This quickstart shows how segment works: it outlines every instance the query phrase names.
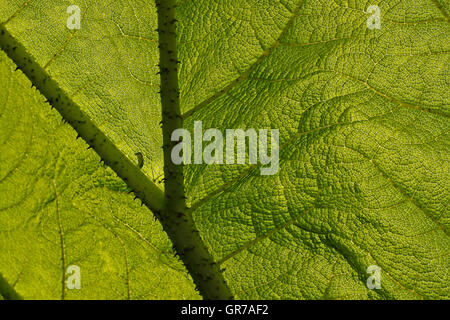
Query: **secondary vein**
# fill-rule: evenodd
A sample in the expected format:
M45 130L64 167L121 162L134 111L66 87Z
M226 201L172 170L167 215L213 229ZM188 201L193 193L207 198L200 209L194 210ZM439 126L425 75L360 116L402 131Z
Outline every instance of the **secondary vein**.
M158 26L160 61L161 93L163 138L165 197L165 205L161 215L161 222L164 228L172 242L177 253L184 263L201 295L206 299L233 299L232 295L225 281L219 266L216 262L203 241L195 224L192 216L187 207L184 186L183 166L174 164L171 158L172 149L178 142L171 140L172 132L183 127L183 120L181 114L179 94L177 48L175 9L175 0L157 0L156 4L158 11Z

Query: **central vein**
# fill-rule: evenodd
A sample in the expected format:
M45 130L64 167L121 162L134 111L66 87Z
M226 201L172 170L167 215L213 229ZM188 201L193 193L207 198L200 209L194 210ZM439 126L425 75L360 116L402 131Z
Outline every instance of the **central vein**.
M181 114L179 94L177 48L175 10L175 0L156 0L158 11L158 26L160 62L162 116L165 187L165 201L161 216L161 221L165 230L172 241L177 253L185 264L201 295L206 299L231 299L232 295L225 282L219 266L214 260L201 238L192 218L191 213L187 210L184 186L183 166L174 164L171 157L171 152L177 142L171 140L172 132L184 126Z

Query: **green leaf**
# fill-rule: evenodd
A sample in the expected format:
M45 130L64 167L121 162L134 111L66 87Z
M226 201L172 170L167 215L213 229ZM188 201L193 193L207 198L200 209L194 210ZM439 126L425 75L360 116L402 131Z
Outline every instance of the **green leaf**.
M171 243L152 214L129 194L127 186L108 168L100 164L100 158L92 151L87 151L87 143L76 139L76 132L68 125L63 123L60 115L43 102L43 98L36 90L30 88L30 82L18 71L14 71L15 66L2 51L0 57L0 82L5 85L0 93L1 114L0 119L0 191L2 195L0 203L0 291L13 299L16 290L24 299L78 299L82 298L99 299L181 299L197 297L192 282L181 262L174 258ZM72 264L80 267L82 290L69 290L66 283L72 273L67 270Z
M184 187L166 188L173 178L166 176L165 206L173 192L186 191L189 220L202 237L195 247L216 262L217 282L223 278L235 299L449 299L449 169L450 53L449 2L440 0L394 1L390 2L294 0L242 1L180 0L176 9L179 70L180 106L185 128L193 132L193 122L201 120L204 128L233 129L280 129L280 169L275 176L261 176L259 165L184 165ZM147 239L151 235L157 249L170 251L170 243L149 210L131 201L127 188L109 169L98 166L98 157L84 150L86 146L67 125L57 124L57 116L42 102L44 98L24 86L27 80L13 72L13 64L3 58L1 81L15 88L0 91L1 120L0 174L4 175L24 159L30 162L1 183L0 206L21 205L0 212L1 225L9 232L0 231L0 272L10 285L21 279L14 288L24 298L61 298L61 236L55 204L61 196L60 215L67 215L66 227L74 235L65 246L76 262L91 253L82 290L68 290L67 298L149 298L144 292L152 291L152 298L195 297L190 281L177 261L169 255L157 254L138 234ZM160 91L158 41L171 41L157 34L158 15L153 2L135 0L127 3L91 1L81 4L81 30L69 30L66 26L68 1L18 1L0 1L0 21L12 38L0 38L0 45L40 90L84 138L101 132L109 142L107 150L94 143L94 149L141 197L157 216L180 254L183 240L166 210L159 216L161 180L169 164L160 147L171 132L166 122L160 130L161 108L168 111L169 102ZM204 297L209 299L200 278L204 269L194 270L195 257L181 257ZM366 12L368 5L378 5L381 12L381 29L369 29L366 23L371 14ZM381 290L367 288L368 266L381 267ZM93 124L89 130L77 128L70 113L79 111ZM137 267L128 278L124 262L124 252ZM105 238L103 246L83 234L90 233ZM125 280L131 277L136 283L129 296ZM125 155L116 161L128 168L125 172L113 164L118 153ZM54 92L60 92L67 103L55 102ZM143 154L144 166L139 170L137 152ZM22 46L15 55L11 42ZM44 75L52 79L50 84L41 83ZM159 279L172 290L160 289ZM27 278L18 277L22 269L27 270ZM161 63L167 57L162 48ZM30 64L21 60L30 56ZM34 80L31 68L38 73Z

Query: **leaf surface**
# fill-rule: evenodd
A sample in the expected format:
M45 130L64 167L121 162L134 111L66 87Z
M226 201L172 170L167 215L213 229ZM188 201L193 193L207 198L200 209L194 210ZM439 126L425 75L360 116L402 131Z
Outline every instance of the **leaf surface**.
M366 1L293 0L271 1L241 1L179 0L177 6L180 96L185 128L192 130L194 121L202 120L204 128L235 129L280 129L280 170L275 176L260 176L259 166L191 165L185 167L185 187L192 215L205 245L224 270L225 280L236 298L341 299L449 299L449 168L450 50L449 1L432 0L376 2L382 11L381 30L367 28ZM143 173L158 183L163 171L161 120L159 89L156 10L153 2L139 1L84 2L81 30L70 31L65 26L68 1L20 1L0 1L0 21L71 98L127 157L134 160L136 151L144 155ZM367 268L372 265L381 267L382 287L379 291L366 288ZM116 198L106 202L119 208L125 200ZM191 292L187 281L182 283L177 292ZM51 192L51 188L44 185L35 192ZM99 213L109 215L115 210L105 209ZM22 264L12 263L4 266L19 268ZM80 205L89 206L89 200L82 199ZM9 237L9 242L20 242L17 238ZM73 174L88 177L75 170Z
M92 150L86 150L87 144L81 140L76 140L76 132L68 125L63 123L60 115L45 103L43 98L35 89L31 89L29 81L4 54L0 51L0 83L5 85L0 92L0 194L0 291L11 296L14 292L27 299L198 299L192 282L181 262L174 258L171 242L148 210L132 198L125 183L110 169L100 164L100 159ZM74 265L80 268L81 290L68 289L67 282L72 274L67 269Z
M188 192L195 220L209 246L222 265L238 298L333 298L449 298L449 292L449 158L449 47L450 31L446 9L432 1L392 1L380 4L383 24L381 30L369 30L366 26L365 2L325 1L274 1L261 8L257 1L233 2L202 2L186 1L179 10L182 23L181 60L187 62L180 76L185 88L182 100L186 117L186 127L192 128L193 120L202 120L204 128L280 128L280 172L274 177L262 177L258 167L192 166L187 168ZM371 265L382 267L382 290L367 290L367 268Z

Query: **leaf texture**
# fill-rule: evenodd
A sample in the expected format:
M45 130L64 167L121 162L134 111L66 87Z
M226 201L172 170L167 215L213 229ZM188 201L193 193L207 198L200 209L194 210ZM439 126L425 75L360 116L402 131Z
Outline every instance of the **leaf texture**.
M223 270L223 276L236 299L449 299L449 172L450 52L449 1L434 0L352 1L310 0L222 1L200 0L178 0L176 9L181 109L185 128L193 132L194 121L202 121L204 128L233 129L280 129L280 169L275 176L261 176L258 165L186 165L184 171L187 203L205 246ZM74 142L75 133L63 125L57 125L58 120L24 78L13 72L13 64L2 54L1 129L0 205L9 209L0 211L3 229L0 233L0 273L10 282L21 278L21 269L27 270L29 279L17 282L17 291L25 297L69 298L191 298L197 296L181 264L170 255L170 243L148 209L141 208L123 193L128 189L109 169L98 166L96 156L84 150L83 142ZM81 30L67 30L65 10L71 1L0 1L0 22L121 152L137 163L136 152L143 154L143 173L162 188L163 162L158 66L159 60L156 6L152 1L85 1L80 7L83 16ZM89 256L89 281L76 297L61 289L61 231L74 235L64 243L70 253L63 266ZM380 266L382 289L370 290L366 285L368 266ZM367 6L378 5L381 11L381 30L367 28ZM36 282L30 274L40 268L44 281ZM172 290L162 290L161 282ZM35 246L24 246L32 239Z

